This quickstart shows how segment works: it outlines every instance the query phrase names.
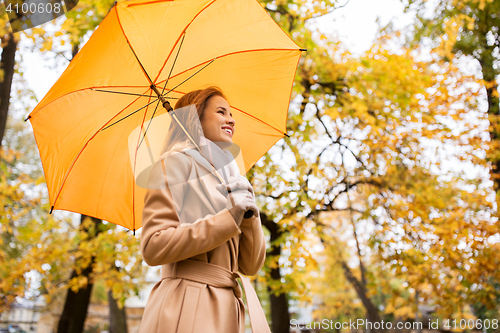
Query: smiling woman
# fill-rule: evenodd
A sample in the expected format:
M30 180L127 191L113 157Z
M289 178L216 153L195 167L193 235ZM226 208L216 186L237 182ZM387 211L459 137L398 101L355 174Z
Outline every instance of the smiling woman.
M200 147L199 151L191 144L176 121L171 123L165 145L164 153L158 162L153 166L144 203L141 248L144 260L150 265L162 265L162 279L152 290L145 309L139 332L185 333L194 332L215 333L226 332L243 333L245 328L245 308L242 297L242 291L236 279L241 279L247 302L253 332L263 333L270 332L264 313L251 283L239 274L255 275L263 265L265 258L265 239L262 229L259 211L255 203L253 188L245 177L240 175L239 169L230 152L224 148L232 146L235 125L230 106L221 90L217 86L188 93L177 101L174 111L180 121ZM223 173L228 181L224 184L216 177L210 164ZM251 212L250 216L243 215L247 211Z

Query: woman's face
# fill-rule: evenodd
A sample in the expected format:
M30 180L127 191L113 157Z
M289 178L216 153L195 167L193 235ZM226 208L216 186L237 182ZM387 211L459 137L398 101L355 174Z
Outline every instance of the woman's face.
M205 137L217 144L222 148L230 147L233 143L232 139L235 129L235 122L230 111L230 107L227 101L222 96L211 96L208 100L204 111L200 121Z

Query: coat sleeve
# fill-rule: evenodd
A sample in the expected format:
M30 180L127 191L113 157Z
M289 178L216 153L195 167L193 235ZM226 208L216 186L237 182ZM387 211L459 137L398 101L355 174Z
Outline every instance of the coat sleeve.
M263 265L265 260L266 252L266 243L265 238L261 224L260 213L258 217L252 217L248 219L243 219L243 220L240 226L242 233L240 236L238 262L239 271L244 274L250 276L257 274Z
M223 209L215 215L210 214L190 224L186 223L181 226L172 195L168 185L168 181L182 184L186 184L191 168L191 160L181 152L169 157L169 162L163 164L159 162L154 166L149 183L165 182L165 186L150 186L146 193L142 218L143 226L141 237L141 252L146 264L153 266L166 264L183 260L211 250L221 245L241 232L228 209ZM185 187L176 185L175 191L184 191ZM176 193L176 198L183 197L183 193ZM176 202L181 207L182 203Z

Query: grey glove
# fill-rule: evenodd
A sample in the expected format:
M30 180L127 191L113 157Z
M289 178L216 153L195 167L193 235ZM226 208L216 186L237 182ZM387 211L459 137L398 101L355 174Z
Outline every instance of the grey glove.
M255 199L253 189L252 187L246 178L242 176L236 177L228 177L228 184L220 184L216 186L217 190L227 198L226 207L232 215L239 227L243 219L245 212L249 211L253 212L253 216L259 216L259 210L255 203Z

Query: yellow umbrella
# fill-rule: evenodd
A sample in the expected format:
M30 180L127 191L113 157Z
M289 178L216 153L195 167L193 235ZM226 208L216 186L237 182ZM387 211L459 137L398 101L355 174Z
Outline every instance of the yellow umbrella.
M145 189L136 185L128 145L129 135L153 118L165 115L170 106L166 101L178 98L190 91L213 85L218 85L227 96L236 123L241 125L232 140L241 148L245 173L271 147L286 134L287 111L296 67L302 51L270 17L256 0L131 0L117 3L47 94L27 118L31 121L42 161L52 209L67 210L99 218L125 227L134 231L140 228Z

